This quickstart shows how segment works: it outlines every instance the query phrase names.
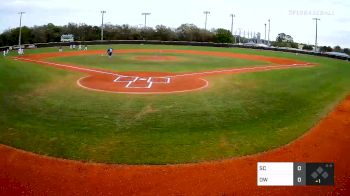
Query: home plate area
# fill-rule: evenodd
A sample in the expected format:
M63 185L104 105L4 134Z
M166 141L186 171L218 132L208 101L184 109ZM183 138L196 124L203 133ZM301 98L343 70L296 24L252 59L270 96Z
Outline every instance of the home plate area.
M105 74L93 74L89 76L81 78L77 81L78 85L82 87L87 89L108 92L119 93L142 94L172 93L179 92L185 92L202 89L208 86L208 82L205 80L198 77L190 76L192 77L186 76L177 77L175 76L148 76L143 73L138 74L132 73L133 75Z
M116 83L125 83L125 88L143 88L150 89L155 84L170 84L171 80L170 77L147 77L129 76L119 76L113 81Z

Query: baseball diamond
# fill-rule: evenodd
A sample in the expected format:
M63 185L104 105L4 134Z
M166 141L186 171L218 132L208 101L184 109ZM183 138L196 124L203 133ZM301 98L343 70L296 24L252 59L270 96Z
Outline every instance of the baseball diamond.
M171 53L190 54L223 57L249 59L257 59L272 63L272 65L266 66L252 66L240 68L222 69L201 72L174 74L160 73L156 73L157 76L153 76L154 73L145 72L139 73L135 72L122 74L123 73L110 72L106 70L85 68L73 65L68 65L49 62L44 60L48 58L61 56L66 57L71 56L82 55L103 54L104 51L98 51L61 53L53 53L38 55L26 55L22 57L16 57L15 60L19 60L49 65L74 70L91 73L93 73L93 76L82 78L78 80L78 85L85 88L99 91L103 91L119 93L146 94L187 92L189 91L202 89L208 87L208 82L201 77L220 74L233 74L260 71L266 71L279 69L305 67L315 66L313 64L289 59L267 57L252 55L248 55L219 52L188 51L174 50L161 50L161 54ZM140 50L118 50L119 54L150 52L157 52L157 50L150 50L142 49ZM111 80L112 76L117 78L115 80ZM160 61L165 61L162 57Z
M123 196L140 195L163 196L184 195L230 195L245 196L266 195L271 196L350 195L350 21L348 0L315 1L317 0L285 2L277 1L178 0L169 2L158 0L147 1L19 0L1 2L0 43L0 196L45 195L53 196L78 195L90 196L109 195Z
M85 191L84 187L91 187L88 194L117 194L130 195L140 193L166 195L173 194L175 189L182 194L205 194L209 192L220 192L236 194L257 194L262 190L256 184L256 161L273 162L279 161L294 162L334 162L336 170L335 187L274 187L274 193L284 193L292 189L294 194L340 193L350 185L346 166L350 163L349 156L343 156L349 152L350 80L350 67L348 61L290 53L235 48L147 45L123 45L90 45L87 50L77 51L64 46L61 53L55 48L45 48L26 50L24 55L11 54L0 59L0 93L3 106L0 110L0 184L4 184L4 194L51 194L63 192L74 195ZM105 53L107 48L113 48L113 55L110 59ZM15 191L7 187L19 187Z

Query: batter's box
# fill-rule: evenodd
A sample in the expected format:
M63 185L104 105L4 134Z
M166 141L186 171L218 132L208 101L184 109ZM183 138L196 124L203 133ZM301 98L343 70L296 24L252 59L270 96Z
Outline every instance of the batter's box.
M114 82L119 83L126 83L125 86L125 88L150 88L155 84L169 84L170 82L170 77L145 77L127 76L118 76L114 81Z
M150 77L150 82L155 83L163 83L167 84L170 83L170 78L168 77Z
M135 79L139 77L129 76L119 76L113 81L116 82L131 82L137 80Z

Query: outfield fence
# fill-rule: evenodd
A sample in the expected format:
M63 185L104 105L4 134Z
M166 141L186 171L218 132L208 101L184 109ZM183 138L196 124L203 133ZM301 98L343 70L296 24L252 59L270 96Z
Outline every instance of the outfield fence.
M269 47L255 46L250 46L235 44L223 43L201 42L177 41L170 41L148 40L106 40L102 41L85 41L63 42L37 43L35 44L23 44L24 48L36 48L55 47L75 45L99 45L122 44L139 44L162 45L168 45L191 46L201 46L214 47L237 48L245 48L261 50L277 51L293 53L310 55L319 56L337 59L350 61L349 57L335 55L317 52L290 48ZM0 51L6 50L11 47L15 49L19 46L3 46L5 47L0 47Z

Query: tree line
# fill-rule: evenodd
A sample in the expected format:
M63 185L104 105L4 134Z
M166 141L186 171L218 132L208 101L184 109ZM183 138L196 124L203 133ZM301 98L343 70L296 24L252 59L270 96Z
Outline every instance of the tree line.
M272 42L271 45L277 47L278 47L299 48L299 44L293 41L293 37L284 33L280 33L276 38L276 41ZM344 48L343 50L340 46L336 46L333 48L329 46L320 46L319 48L320 52L339 52L346 53L350 55L350 49L348 48ZM302 47L301 49L310 51L314 50L314 46L312 45L302 45Z
M238 36L233 36L230 31L222 28L214 29L210 31L200 28L193 24L183 24L176 28L170 28L163 25L159 25L154 28L148 27L136 27L125 24L123 25L118 25L106 24L104 27L104 40L150 40L173 41L215 42L216 43L234 43L238 40L242 44L253 40ZM75 41L92 41L101 39L101 30L100 26L94 26L83 24L70 23L63 26L57 26L51 23L45 25L32 27L22 26L22 43L27 44L57 42L61 42L61 35L66 34L73 34ZM18 44L19 28L12 28L14 29L9 29L0 34L0 46L12 46ZM271 41L271 46L280 47L299 48L299 44L293 41L293 37L284 33L279 33L275 41ZM350 54L349 49L342 49L339 45L333 48L329 46L320 46L320 52L344 52ZM309 45L304 45L301 49L308 50L313 50L313 46ZM262 40L266 43L268 41Z
M329 46L320 46L319 48L320 52L336 52L345 53L349 55L350 55L350 49L348 48L341 48L340 46L336 46L333 48ZM308 51L314 50L314 47L311 45L305 45L301 48L304 50L310 50Z
M149 27L145 28L134 27L129 25L118 25L106 24L104 27L104 40L151 40L174 41L186 41L205 42L228 43L232 43L234 40L231 32L225 29L217 29L210 31L202 29L192 24L183 24L177 28L173 29L160 24L154 28ZM67 25L61 26L57 26L51 23L46 25L30 27L24 26L22 28L22 43L26 44L54 42L61 42L61 35L66 34L73 34L75 41L92 41L101 39L101 28L98 26L93 26L85 24L80 24L70 23ZM18 44L19 28L12 29L9 29L3 32L0 36L0 46L10 46Z

